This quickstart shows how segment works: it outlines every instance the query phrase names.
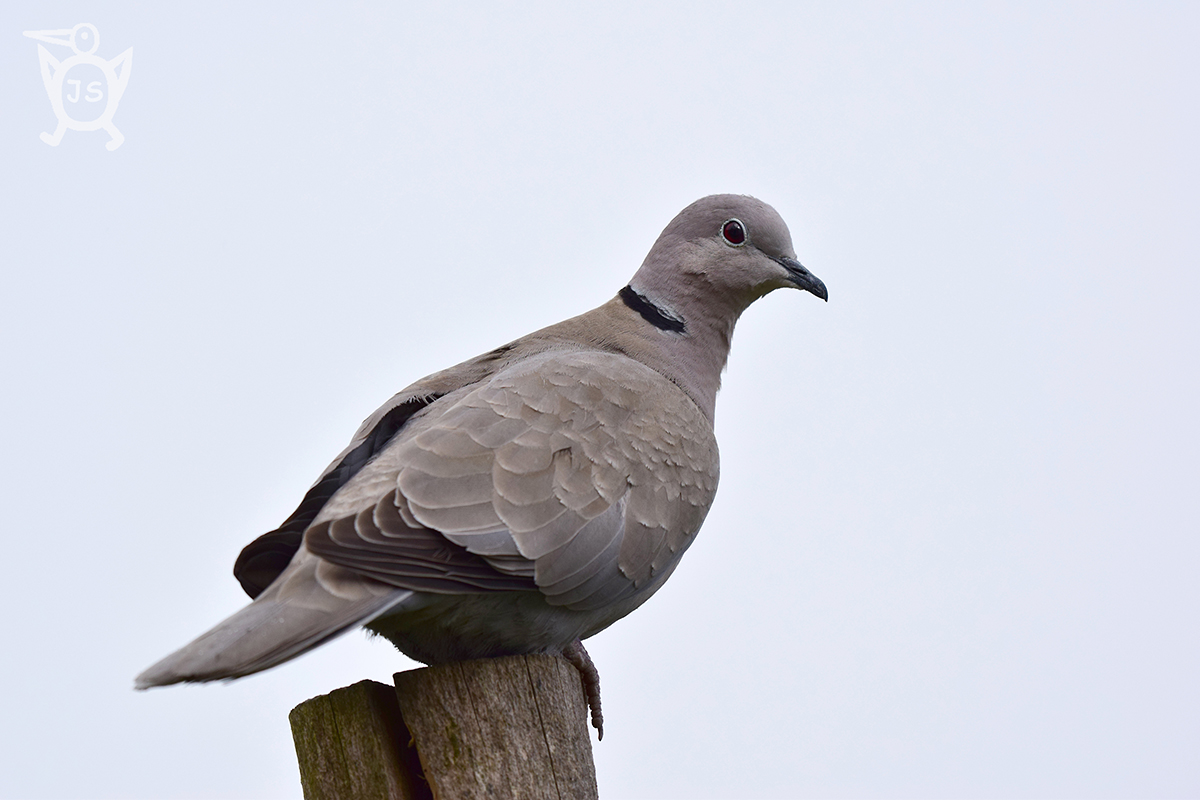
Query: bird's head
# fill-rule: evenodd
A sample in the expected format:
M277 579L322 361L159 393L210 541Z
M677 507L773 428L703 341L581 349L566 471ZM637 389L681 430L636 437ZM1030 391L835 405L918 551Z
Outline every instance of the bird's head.
M663 231L630 284L632 289L656 304L686 315L690 304L699 302L712 311L725 307L736 316L756 299L778 288L799 288L825 300L829 299L826 286L797 260L787 225L771 206L751 196L726 194L708 196L693 203L680 212Z

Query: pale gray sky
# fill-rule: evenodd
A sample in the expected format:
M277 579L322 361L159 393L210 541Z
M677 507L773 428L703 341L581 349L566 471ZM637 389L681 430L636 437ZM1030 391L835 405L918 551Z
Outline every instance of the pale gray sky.
M0 10L3 294L0 407L6 558L0 797L300 797L286 712L307 697L415 665L355 632L295 662L234 684L132 692L132 676L246 602L229 570L240 547L282 520L367 414L410 381L606 300L628 280L662 227L687 203L710 192L748 192L774 205L789 223L800 259L828 284L831 302L777 292L741 320L717 413L723 483L704 530L662 593L588 644L603 676L607 737L594 748L603 798L996 797L1172 797L1200 795L1200 612L1198 295L1200 13L1195 4L722 3L485 6L421 4L74 3L18 1ZM66 28L92 22L105 60L133 48L131 80L112 120L127 139L110 153L105 132L67 131L57 148L38 140L56 125L28 30Z

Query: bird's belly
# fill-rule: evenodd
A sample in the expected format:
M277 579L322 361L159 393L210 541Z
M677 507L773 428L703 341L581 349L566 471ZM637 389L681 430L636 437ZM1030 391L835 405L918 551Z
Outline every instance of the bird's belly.
M368 629L388 639L403 653L420 662L431 664L507 655L558 652L572 642L597 632L625 614L614 615L615 609L596 611L577 611L549 605L539 592L495 592L475 595L440 595L415 592L410 600L368 624Z

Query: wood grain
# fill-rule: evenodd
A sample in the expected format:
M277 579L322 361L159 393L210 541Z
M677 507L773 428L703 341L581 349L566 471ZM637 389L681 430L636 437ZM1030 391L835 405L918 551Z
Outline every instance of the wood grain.
M298 705L290 714L305 800L503 800L596 800L597 789L585 700L578 671L560 656L532 655L469 661L397 673L395 688L367 680Z
M415 741L424 771L435 798L470 800L486 798L527 798L531 800L585 800L598 797L585 702L578 672L562 658L543 654L479 660L438 666L396 674L396 689L402 712Z
M364 681L306 701L289 714L300 770L305 800L426 800L432 796L420 775L419 763L396 701L394 688L374 681Z

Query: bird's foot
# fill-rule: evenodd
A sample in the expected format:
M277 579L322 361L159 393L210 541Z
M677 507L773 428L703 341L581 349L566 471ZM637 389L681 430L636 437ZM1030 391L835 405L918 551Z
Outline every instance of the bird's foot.
M577 639L563 650L563 655L580 673L585 697L590 713L592 726L597 729L599 741L603 739L603 715L601 709L599 673L581 641Z

